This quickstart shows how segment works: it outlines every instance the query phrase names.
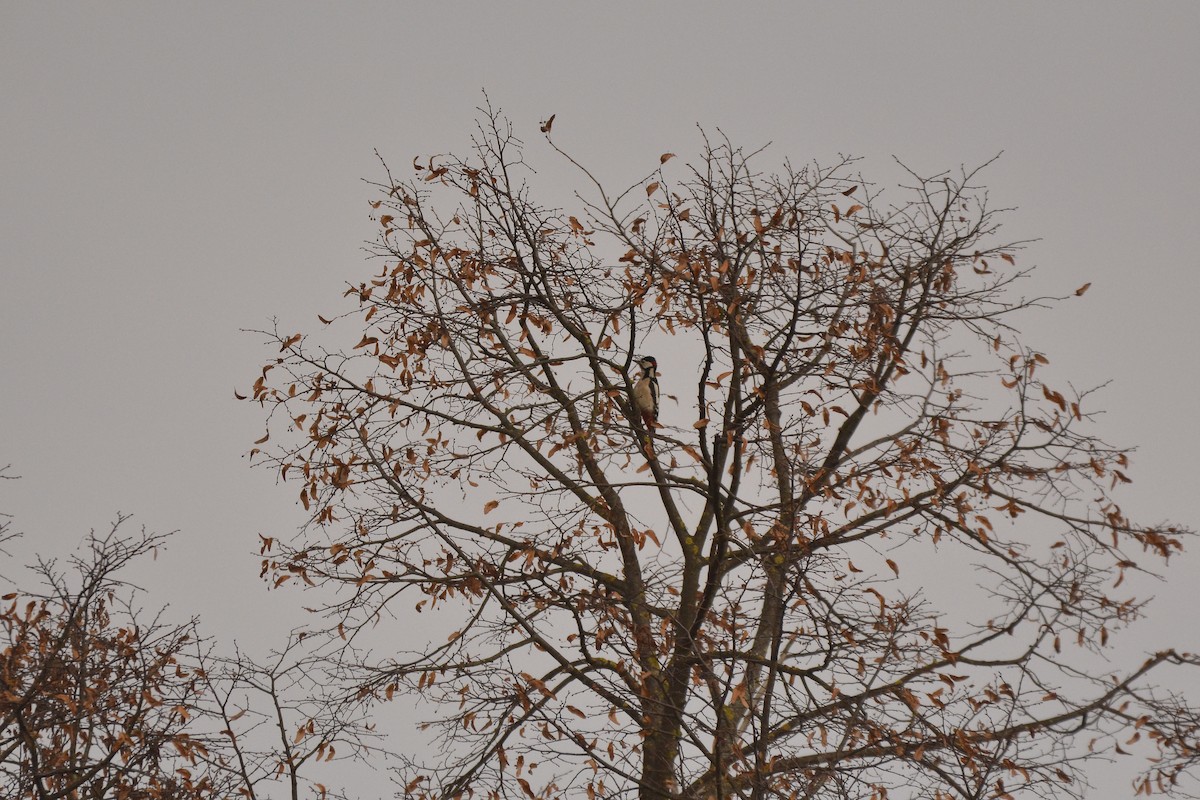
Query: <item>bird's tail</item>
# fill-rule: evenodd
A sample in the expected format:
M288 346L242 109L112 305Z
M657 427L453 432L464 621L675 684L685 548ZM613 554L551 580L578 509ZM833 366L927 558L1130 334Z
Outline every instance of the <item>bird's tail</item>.
M646 411L641 414L643 424L645 428L645 433L643 446L646 457L652 459L657 457L653 445L653 434L657 424L655 416L652 412Z

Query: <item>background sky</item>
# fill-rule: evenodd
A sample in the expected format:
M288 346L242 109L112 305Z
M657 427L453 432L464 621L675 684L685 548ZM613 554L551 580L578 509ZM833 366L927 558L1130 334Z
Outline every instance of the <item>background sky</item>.
M1021 262L1040 266L1029 291L1066 295L1090 281L1087 295L1025 318L1025 341L1050 355L1053 381L1085 387L1112 381L1102 395L1106 439L1139 447L1122 507L1141 521L1200 521L1197 320L1200 184L1200 3L713 3L691 2L357 3L35 4L0 0L0 456L23 480L0 484L0 506L27 535L0 563L5 577L32 552L68 553L90 527L104 528L118 511L136 514L132 523L181 533L142 581L180 614L199 613L210 633L262 644L291 626L302 597L258 584L257 534L285 537L303 521L294 493L242 457L263 431L258 408L233 400L271 354L251 328L315 329L315 314L344 310L343 285L369 275L360 244L374 235L364 180L382 177L375 150L401 170L415 155L464 150L484 89L512 120L554 191L561 172L537 132L538 121L556 113L555 140L610 184L624 186L656 167L659 153L699 154L697 123L796 162L857 154L868 178L891 179L893 154L925 174L1004 156L984 174L994 205L1009 207L1007 239L1033 239ZM1185 641L1200 650L1194 609L1200 547L1174 563L1144 626L1123 641L1128 653Z

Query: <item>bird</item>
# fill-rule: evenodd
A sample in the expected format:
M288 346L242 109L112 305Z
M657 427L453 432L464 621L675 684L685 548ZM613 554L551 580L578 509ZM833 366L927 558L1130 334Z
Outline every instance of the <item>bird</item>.
M657 375L657 359L652 356L641 356L637 362L642 371L633 388L633 395L634 407L640 414L643 422L648 432L652 432L657 425L659 409L660 391Z

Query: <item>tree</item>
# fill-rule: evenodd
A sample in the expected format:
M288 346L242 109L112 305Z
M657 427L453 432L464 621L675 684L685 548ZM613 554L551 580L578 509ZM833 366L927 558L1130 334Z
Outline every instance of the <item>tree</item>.
M1087 760L1135 739L1155 759L1137 785L1143 791L1172 789L1194 760L1198 712L1153 685L1164 668L1197 660L1168 650L1116 675L1093 657L1142 607L1119 589L1126 572L1179 551L1182 529L1131 522L1111 496L1126 478L1127 454L1096 437L1093 396L1051 384L1047 356L1019 343L1017 312L1056 300L1017 296L1022 269L973 170L909 179L894 203L857 173L855 161L761 171L762 154L709 138L698 161L685 167L665 153L649 176L616 194L545 136L583 180L573 213L538 203L512 126L487 110L468 156L414 160L415 178L377 183L377 274L345 291L355 303L323 339L277 330L268 334L281 353L265 366L249 397L266 408L275 449L253 450L295 485L310 521L294 539L275 543L262 568L276 580L339 587L324 609L337 636L355 643L384 627L387 655L361 663L359 686L382 702L405 690L439 705L429 725L438 747L403 775L407 796L707 798L1082 795ZM662 366L663 410L651 429L632 405L633 363L652 353Z
M263 797L266 786L282 781L289 799L346 797L317 780L321 763L379 755L361 703L329 697L331 680L325 660L296 651L302 636L292 636L285 647L261 665L240 650L224 657L199 636L197 620L169 623L165 609L149 616L139 604L142 594L125 575L136 562L156 553L169 537L155 534L125 534L123 516L103 535L90 534L65 568L55 561L39 559L33 568L40 585L34 590L5 592L0 618L0 794L12 800L204 800ZM12 537L6 520L0 527L0 542Z
M319 652L302 651L305 634L290 635L284 647L259 662L239 651L224 657L198 653L199 671L205 690L198 712L221 736L222 746L207 754L205 767L248 800L279 796L269 791L281 782L285 798L315 797L324 800L342 800L350 796L321 782L322 776L313 770L330 761L359 762L388 756L374 742L379 738L368 719L362 697L338 697L339 676L328 669L330 661Z
M189 800L219 796L221 788L194 770L199 756L207 755L208 743L190 732L189 721L201 688L196 675L184 665L197 638L194 620L170 625L159 615L147 619L134 602L135 594L117 573L161 546L164 537L146 534L128 538L119 534L120 521L104 536L92 534L85 543L84 554L72 558L66 571L53 561L39 560L35 568L42 585L37 591L5 593L0 615L4 643L0 656L0 793L15 800L130 798Z

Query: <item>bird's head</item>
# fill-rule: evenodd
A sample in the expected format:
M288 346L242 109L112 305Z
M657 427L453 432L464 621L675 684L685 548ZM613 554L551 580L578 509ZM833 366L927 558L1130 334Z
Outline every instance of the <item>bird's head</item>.
M655 357L651 356L643 356L639 358L637 363L645 370L650 371L657 371L657 361Z

